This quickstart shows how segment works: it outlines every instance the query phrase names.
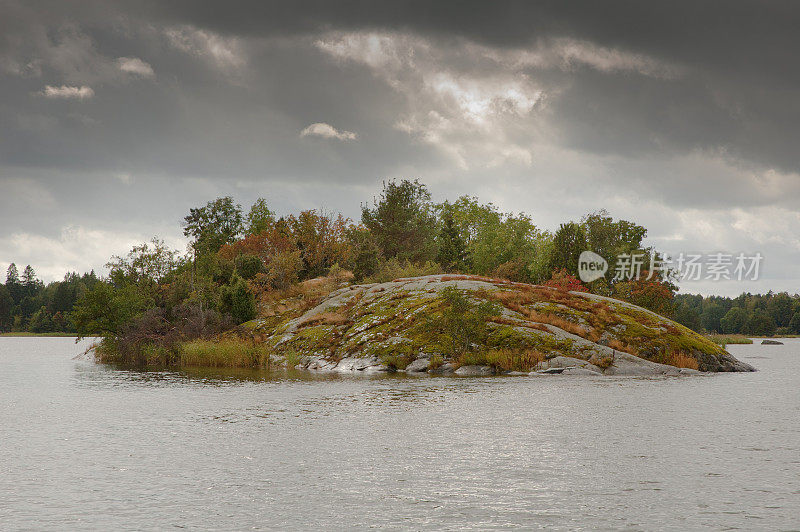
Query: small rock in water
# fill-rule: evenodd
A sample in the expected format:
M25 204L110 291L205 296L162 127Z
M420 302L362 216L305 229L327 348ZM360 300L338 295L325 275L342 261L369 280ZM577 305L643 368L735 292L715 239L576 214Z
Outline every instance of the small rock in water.
M541 374L560 374L564 372L566 368L562 367L551 367L553 368L548 368L537 371L536 373Z
M445 363L440 366L434 369L430 369L429 372L430 374L439 375L450 375L454 373L454 369L452 363Z
M428 369L430 363L429 359L419 358L412 362L405 368L407 373L413 373L426 372Z
M562 372L563 375L579 375L594 376L603 375L598 371L594 371L590 369L583 367L566 367Z
M782 342L775 340L765 339L760 343L763 345L784 345L783 342Z

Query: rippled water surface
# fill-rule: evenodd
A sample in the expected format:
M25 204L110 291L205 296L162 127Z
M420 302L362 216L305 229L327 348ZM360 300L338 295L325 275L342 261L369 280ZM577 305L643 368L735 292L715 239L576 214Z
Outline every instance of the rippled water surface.
M291 529L332 528L487 529L508 527L562 529L800 529L800 340L789 339L784 346L730 346L732 353L760 369L757 373L650 379L551 376L473 378L333 377L255 372L142 372L117 370L72 358L86 347L66 338L0 338L0 527L4 529Z

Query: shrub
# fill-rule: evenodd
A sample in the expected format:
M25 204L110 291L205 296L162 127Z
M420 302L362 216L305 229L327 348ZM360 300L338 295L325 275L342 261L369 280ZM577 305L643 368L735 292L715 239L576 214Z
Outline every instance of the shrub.
M236 257L234 261L236 273L241 277L248 280L253 279L258 274L264 272L264 265L262 260L257 256L250 254L244 254Z
M460 355L471 350L473 345L482 342L488 334L487 327L487 320L498 313L497 305L485 301L477 304L471 301L457 288L450 286L443 289L441 293L445 306L441 315L435 318L428 317L427 328L444 336L443 344L447 350L450 356Z
M497 266L494 270L489 273L491 277L508 280L516 282L528 282L530 279L524 264L523 264L518 261L507 261Z
M222 288L220 299L220 308L222 312L230 315L237 324L243 323L256 318L256 306L254 296L248 287L246 282L241 277L235 276L231 284Z
M376 273L365 280L368 283L379 283L388 282L396 279L438 274L442 273L442 269L440 265L430 261L423 263L413 263L408 260L403 261L393 258L384 262Z
M588 289L579 279L568 273L566 269L562 268L554 271L550 279L544 283L544 286L549 286L564 291L575 291L588 292Z
M296 283L297 283L299 273L302 267L302 260L300 251L284 251L273 254L270 260L266 267L266 273L262 274L256 276L257 281L267 285L272 289L283 290Z

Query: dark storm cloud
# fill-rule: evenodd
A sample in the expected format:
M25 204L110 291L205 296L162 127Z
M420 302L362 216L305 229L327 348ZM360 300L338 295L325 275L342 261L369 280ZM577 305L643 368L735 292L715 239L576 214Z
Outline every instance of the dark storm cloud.
M232 194L246 206L258 196L266 196L279 212L324 207L357 217L359 201L369 200L386 177L418 177L431 184L435 197L474 192L509 209L530 211L545 228L599 207L648 223L653 235L698 246L720 246L739 241L782 246L784 272L797 254L800 154L800 68L794 56L799 47L800 9L790 2L313 2L84 1L48 2L0 0L0 188L0 224L0 267L24 246L35 260L95 238L97 258L122 252L132 239L160 232L180 243L179 219L189 207L223 194ZM778 228L773 236L756 221L756 209ZM698 232L695 220L717 217L718 223ZM301 134L313 125L325 134Z

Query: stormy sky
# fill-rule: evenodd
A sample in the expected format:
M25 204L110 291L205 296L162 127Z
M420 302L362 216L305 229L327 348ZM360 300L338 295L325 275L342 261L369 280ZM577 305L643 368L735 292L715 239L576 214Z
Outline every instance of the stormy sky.
M544 230L604 207L614 216L635 221L649 228L648 243L670 253L761 253L764 258L759 282L683 282L682 291L735 295L743 291L800 290L800 145L800 7L790 2L283 2L45 2L0 0L0 267L30 263L45 280L58 280L69 270L101 269L107 259L156 234L185 250L179 222L192 206L229 194L246 208L262 195L280 215L316 207L358 218L360 202L370 201L386 178L417 178L428 184L436 201L469 193L508 211L525 211Z

